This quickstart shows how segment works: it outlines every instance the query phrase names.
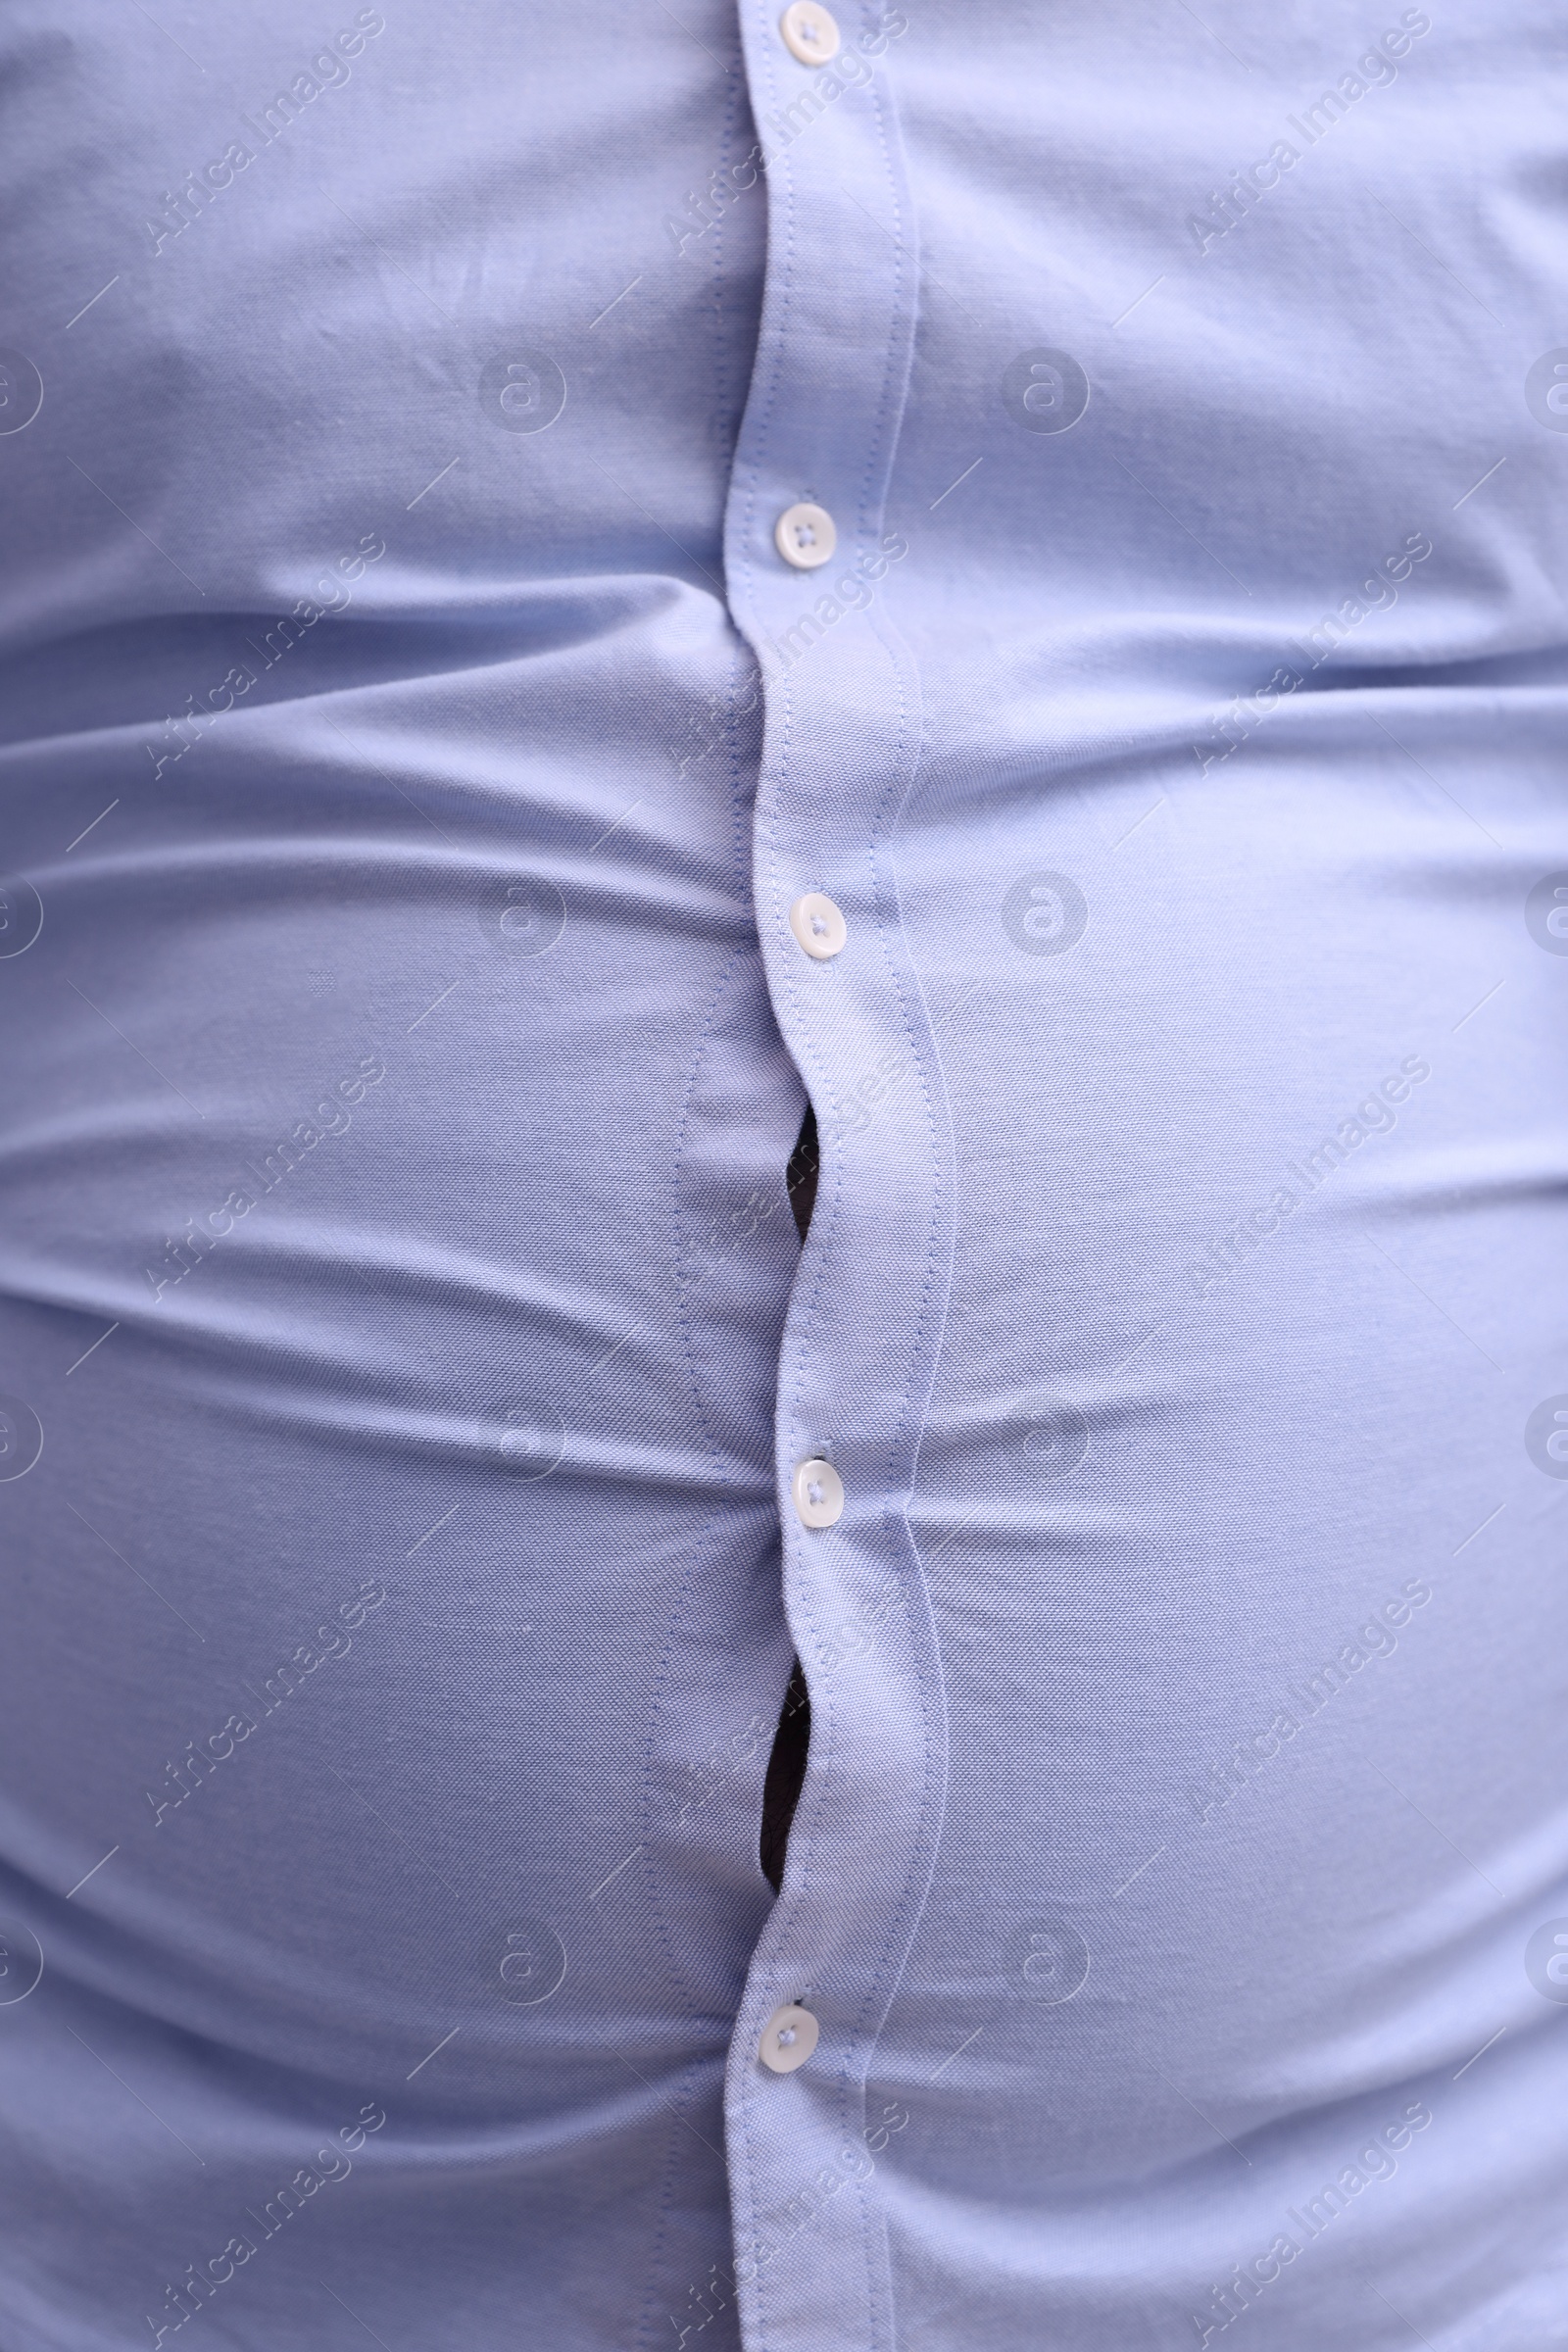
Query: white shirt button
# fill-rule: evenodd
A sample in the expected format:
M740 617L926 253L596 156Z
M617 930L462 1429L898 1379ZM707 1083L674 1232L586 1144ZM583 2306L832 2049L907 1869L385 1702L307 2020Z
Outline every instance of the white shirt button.
M819 2038L819 2023L808 2010L792 2003L778 2008L769 2019L760 2038L760 2055L762 2064L775 2073L790 2073L804 2065L813 2053Z
M838 1473L828 1461L813 1457L802 1461L796 1466L792 1480L792 1498L799 1517L808 1528L824 1528L835 1524L842 1515L845 1502L845 1491Z
M839 51L841 37L836 21L829 11L812 0L792 0L780 19L780 30L786 46L797 60L808 66L824 64Z
M847 925L843 913L834 902L824 894L812 892L800 897L790 908L789 921L799 945L813 959L825 960L838 955L847 942Z
M799 503L787 509L777 519L774 532L775 543L783 559L794 567L805 569L815 568L831 561L836 548L836 529L830 514L821 507L808 503Z

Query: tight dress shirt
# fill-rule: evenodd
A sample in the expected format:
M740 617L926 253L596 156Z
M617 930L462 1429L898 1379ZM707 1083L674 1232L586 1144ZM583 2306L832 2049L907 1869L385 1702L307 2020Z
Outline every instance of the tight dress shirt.
M470 2352L1540 2352L1568 2342L1568 1590L1565 668L1568 90L1556 9L995 0L766 0L388 1L12 0L0 37L3 812L0 1526L6 1568L0 1881L0 2336L9 2351ZM810 1695L809 1758L776 1900L759 1858L764 1776L794 1658ZM810 1102L821 1173L803 1250L783 1176Z

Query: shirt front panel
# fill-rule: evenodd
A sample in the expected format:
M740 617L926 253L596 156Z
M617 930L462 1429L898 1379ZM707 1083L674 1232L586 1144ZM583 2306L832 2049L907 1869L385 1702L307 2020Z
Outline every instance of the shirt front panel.
M842 90L791 64L764 11L747 19L754 100L770 156L769 300L731 502L732 596L762 660L768 717L759 808L758 911L782 1031L816 1100L831 1214L810 1232L781 1363L781 1451L830 1441L850 1496L839 1528L785 1531L791 1619L825 1721L730 2073L739 2271L757 2345L843 2343L1208 2344L1241 2326L1272 2344L1535 2341L1561 2294L1550 2208L1564 2172L1554 2007L1528 1956L1563 1906L1552 1768L1564 1723L1552 1489L1538 1425L1562 1378L1558 977L1538 903L1562 859L1562 443L1549 403L1561 294L1544 158L1557 141L1553 36L1536 10L1474 34L1426 15L1189 19L1132 7L1041 20L1019 9L843 12ZM818 608L751 532L760 586L748 606L738 546L782 416L806 454L768 479L775 507L810 492L899 555L864 598L834 570ZM754 2034L794 1970L826 2021L819 2056L780 2084L757 2069ZM782 909L807 880L844 903L850 937L825 988L789 944ZM919 318L886 502L864 516L885 431L877 328L897 353L912 272ZM920 697L921 752L908 788L855 805L897 754L893 666ZM928 1403L914 1343L937 1299L943 1326ZM866 342L842 349L832 322L852 281ZM890 1330L909 1347L898 1381L866 1369ZM884 1759L904 1741L904 1794L884 1801ZM867 2066L859 2020L888 2007Z
M3 593L5 862L43 909L37 940L0 960L7 1060L0 1384L42 1430L40 1459L0 1488L7 1573L4 1991L36 1937L42 1981L1 2009L8 2338L52 2346L523 2340L583 2352L665 2338L729 2253L720 2082L746 1964L770 1901L756 1844L768 1744L789 1672L770 1457L779 1337L798 1250L782 1180L804 1099L771 1018L752 923L749 828L760 721L753 663L724 612L719 528L762 290L763 225L746 96L725 11L377 11L284 7L220 18L20 9L7 21L8 344L42 377L38 416L0 437L12 548Z

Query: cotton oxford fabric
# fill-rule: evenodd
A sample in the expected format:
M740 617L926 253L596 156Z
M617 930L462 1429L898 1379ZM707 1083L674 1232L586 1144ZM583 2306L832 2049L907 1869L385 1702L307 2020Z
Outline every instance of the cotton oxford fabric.
M1485 12L841 5L830 69L793 56L771 6L159 11L19 5L3 30L10 241L3 318L5 1086L0 1499L8 1576L0 2005L7 2341L76 2352L140 2343L781 2352L1123 2352L1242 2340L1281 2352L1541 2352L1563 2337L1568 2044L1553 1936L1568 1930L1563 1614L1564 956L1549 915L1563 878L1563 79L1556 18L1530 4ZM810 1756L776 1901L758 1859L764 1769L794 1654L811 1690ZM808 1099L823 1161L804 1250L783 1175ZM832 563L787 565L774 526L802 504L832 518ZM843 1516L808 1529L790 1498L802 1460L839 1473ZM793 2072L760 2063L763 2029L796 2004L820 2035ZM809 892L842 911L841 951L808 956L789 912Z

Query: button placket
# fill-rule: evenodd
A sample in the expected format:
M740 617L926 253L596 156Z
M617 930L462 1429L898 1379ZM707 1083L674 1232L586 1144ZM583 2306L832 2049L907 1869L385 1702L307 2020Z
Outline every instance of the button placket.
M818 1212L780 1355L776 1453L788 1606L821 1724L794 1832L800 1856L759 1940L731 2052L726 2110L743 2340L778 2352L851 2352L896 2336L885 2244L873 2206L846 2189L833 2224L774 2261L809 2181L844 2175L845 2140L917 1912L940 1808L941 1746L930 1739L931 1634L903 1514L940 1318L929 1313L928 1278L945 1284L947 1188L923 1079L889 1088L878 1072L931 1066L930 1043L893 895L888 831L911 780L920 725L914 666L890 621L883 503L913 343L914 231L876 15L838 14L833 33L871 73L826 69L817 6L777 14L778 0L740 0L750 87L767 167L768 276L757 365L725 519L730 605L762 668L766 720L755 832L760 933L778 1025L818 1107L832 1214ZM810 874L853 880L852 923L827 892L799 886ZM849 1114L871 1079L878 1106L874 1128ZM808 2064L802 2041L819 2020L832 2047ZM798 47L788 36L803 13L818 25L816 46ZM867 237L867 217L897 224L892 237Z

